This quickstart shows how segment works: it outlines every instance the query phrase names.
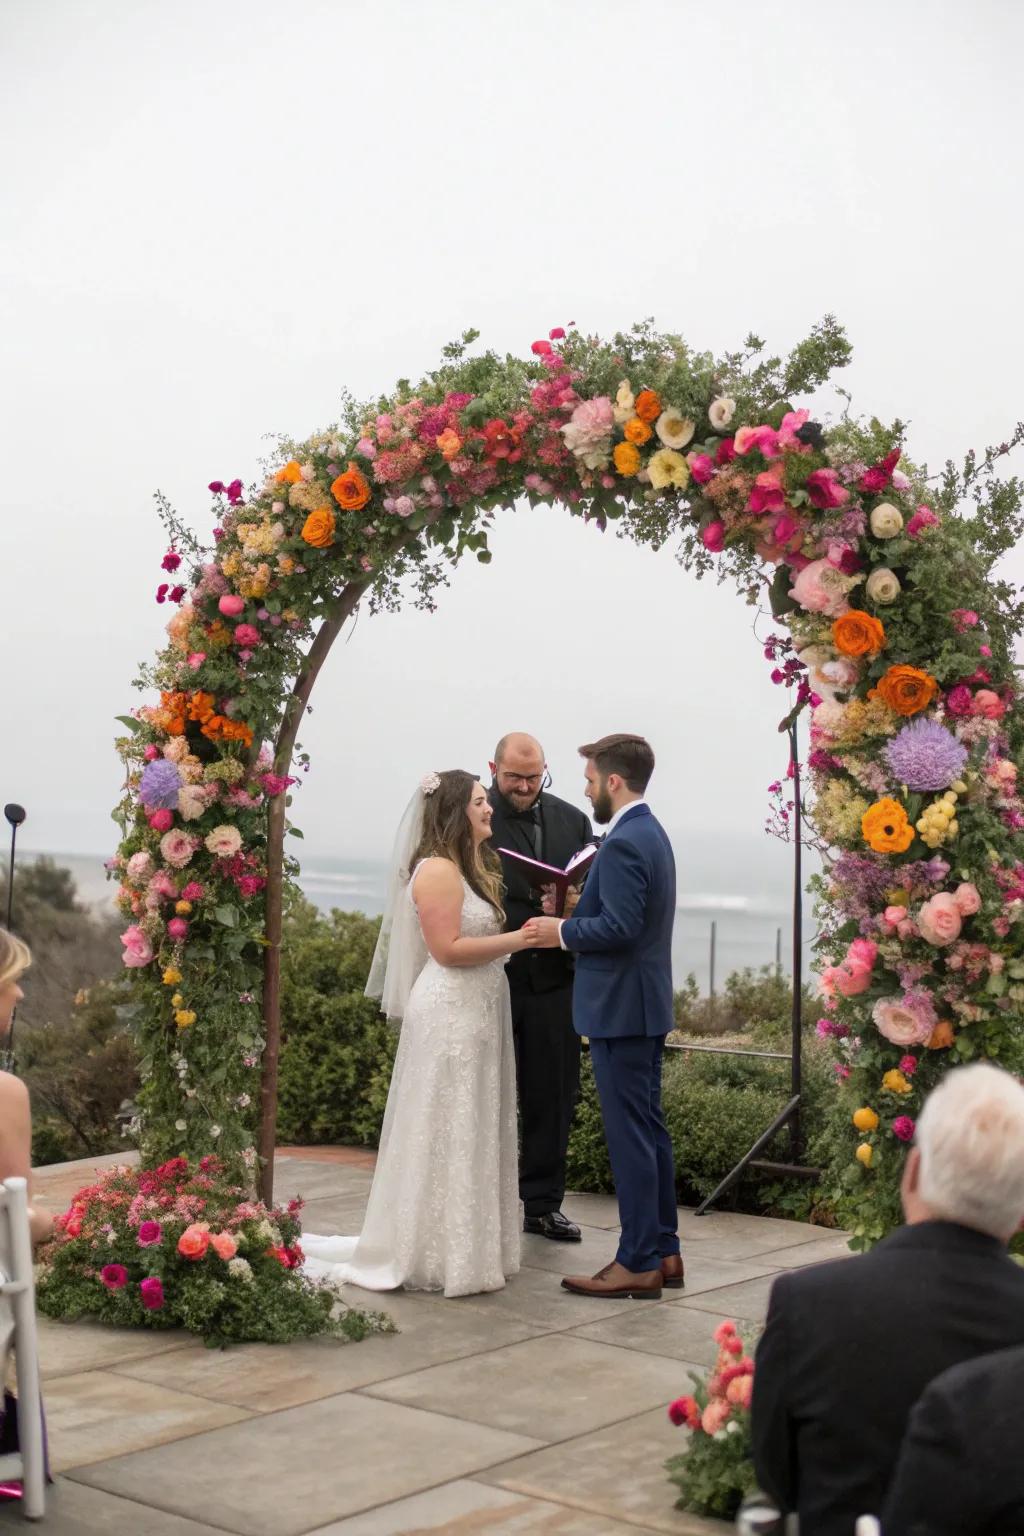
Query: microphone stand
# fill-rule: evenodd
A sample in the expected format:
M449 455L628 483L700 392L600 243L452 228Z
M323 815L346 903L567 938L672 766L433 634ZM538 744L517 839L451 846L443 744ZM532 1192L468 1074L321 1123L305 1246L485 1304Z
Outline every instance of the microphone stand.
M8 876L6 926L8 931L12 932L14 871L15 867L17 829L26 820L26 811L21 805L11 803L4 806L4 815L11 828L11 843ZM16 1009L12 1011L10 1031L5 1046L0 1049L0 1069L14 1072L14 1034L16 1013Z

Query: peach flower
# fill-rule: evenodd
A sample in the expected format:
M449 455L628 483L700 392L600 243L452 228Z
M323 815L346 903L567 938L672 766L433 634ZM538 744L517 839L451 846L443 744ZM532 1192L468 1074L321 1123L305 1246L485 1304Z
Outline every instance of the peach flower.
M940 892L925 902L918 912L916 922L921 936L929 943L937 947L941 947L951 943L959 937L962 925L962 914L954 894L946 892Z

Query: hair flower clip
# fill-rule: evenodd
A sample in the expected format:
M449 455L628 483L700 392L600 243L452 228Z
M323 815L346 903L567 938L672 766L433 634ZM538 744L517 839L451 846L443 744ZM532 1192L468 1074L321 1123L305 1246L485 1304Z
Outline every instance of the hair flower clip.
M440 782L440 776L435 772L430 772L423 777L420 782L420 787L424 796L430 796L439 788Z

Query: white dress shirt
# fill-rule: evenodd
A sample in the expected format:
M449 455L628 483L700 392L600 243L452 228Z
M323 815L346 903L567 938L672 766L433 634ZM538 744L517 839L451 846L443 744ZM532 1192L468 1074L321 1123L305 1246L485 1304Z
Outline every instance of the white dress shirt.
M622 805L613 815L609 821L604 836L608 837L615 827L625 814L639 806L648 804L643 796ZM562 938L562 929L565 919L559 922L558 936L560 947L564 950L569 949Z

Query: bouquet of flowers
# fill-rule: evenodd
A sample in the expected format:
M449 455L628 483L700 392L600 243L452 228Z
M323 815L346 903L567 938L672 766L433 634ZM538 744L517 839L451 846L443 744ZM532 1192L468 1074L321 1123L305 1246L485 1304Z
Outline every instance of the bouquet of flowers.
M111 1168L96 1183L78 1190L67 1212L57 1218L55 1238L43 1252L37 1283L38 1306L47 1315L72 1319L88 1315L119 1326L183 1327L202 1336L211 1347L242 1341L285 1342L297 1337L329 1333L353 1339L393 1328L388 1318L347 1308L332 1285L312 1282L301 1274L300 1200L270 1209L229 1180L223 1162L209 1155L191 1167L185 1158L175 1158L154 1169Z
M754 1364L734 1323L726 1319L717 1327L714 1337L720 1351L711 1374L703 1378L691 1373L695 1391L670 1403L668 1411L671 1422L692 1431L688 1448L665 1463L671 1480L680 1488L678 1508L727 1519L734 1517L743 1499L757 1488L751 1459L750 1416Z

